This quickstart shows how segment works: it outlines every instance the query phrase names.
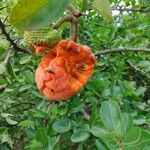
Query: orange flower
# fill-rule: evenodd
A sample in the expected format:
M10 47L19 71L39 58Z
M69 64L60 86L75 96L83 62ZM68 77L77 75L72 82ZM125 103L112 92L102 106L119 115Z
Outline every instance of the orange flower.
M41 62L38 67L36 71L35 78L35 80L39 89L44 95L46 97L50 100L55 100L57 101L66 99L78 92L85 84L90 76L92 75L95 64L96 63L95 58L91 51L89 47L83 45L77 44L74 42L70 40L62 40L47 53L49 54L44 55Z

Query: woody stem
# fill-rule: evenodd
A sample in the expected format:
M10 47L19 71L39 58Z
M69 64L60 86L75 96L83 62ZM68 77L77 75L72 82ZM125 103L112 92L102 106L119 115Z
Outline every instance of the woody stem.
M73 5L69 5L68 8L68 10L70 14L65 16L64 16L57 21L53 26L54 29L58 29L64 22L70 22L70 39L76 42L77 40L77 26L79 22L78 19L82 14L82 13L77 10Z

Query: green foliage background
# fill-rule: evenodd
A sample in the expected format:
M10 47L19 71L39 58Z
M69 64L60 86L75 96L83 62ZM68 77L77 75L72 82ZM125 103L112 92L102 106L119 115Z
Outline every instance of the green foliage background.
M13 149L16 150L25 149L38 150L82 150L86 149L91 150L150 150L150 59L150 53L140 52L126 52L105 54L97 56L97 64L93 76L82 90L77 94L66 101L62 102L55 102L47 101L39 92L35 84L34 77L34 73L41 58L37 58L34 53L30 54L12 49L9 60L6 65L3 64L8 53L8 49L12 48L9 42L2 33L0 36L0 123L0 149L5 150ZM114 21L112 24L106 20L92 8L92 1L84 0L80 0L72 2L79 10L87 14L80 17L78 37L78 42L90 46L94 53L107 49L123 47L150 47L150 13L117 11L113 11ZM10 11L16 2L13 0L7 1L1 0L0 7L9 6L4 9L0 10L0 19L6 23L6 30L19 46L22 46L22 37L21 32L11 26L9 20L4 18L10 15ZM150 9L148 0L130 0L111 0L110 2L112 7L118 7L122 6L136 9L137 8ZM65 23L61 28L63 38L68 38L69 32L69 24ZM62 4L64 11L66 5ZM44 15L47 16L46 12Z

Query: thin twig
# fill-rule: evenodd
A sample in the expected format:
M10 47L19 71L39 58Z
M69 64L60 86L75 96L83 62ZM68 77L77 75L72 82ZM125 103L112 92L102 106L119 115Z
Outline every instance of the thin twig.
M127 52L149 52L150 54L150 49L143 47L139 48L116 48L103 50L99 52L98 52L95 54L96 56L103 55L107 54L112 53Z
M142 70L138 68L128 60L126 62L131 68L137 72L139 72L141 75L146 76L150 81L150 76L146 75L148 74Z
M112 7L111 10L125 11L128 12L138 12L145 13L150 12L150 9L144 8L134 8L136 9L132 8L120 7Z

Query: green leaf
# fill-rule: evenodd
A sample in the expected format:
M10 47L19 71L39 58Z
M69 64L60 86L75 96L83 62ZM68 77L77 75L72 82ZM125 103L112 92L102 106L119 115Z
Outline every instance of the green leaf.
M130 114L124 113L122 115L124 121L124 125L125 131L129 129L133 126L133 120Z
M93 3L93 7L100 12L101 15L107 19L107 20L112 22L113 20L112 14L110 6L109 0L94 0Z
M9 74L10 74L12 78L16 78L16 74L15 73L12 65L10 61L8 61L7 66L7 70Z
M141 134L141 136L140 140L137 141L137 142L126 145L125 144L125 149L128 150L149 150L150 148L150 143L149 145L150 141L150 132L147 131L142 129Z
M58 138L56 137L48 137L48 146L47 150L53 150L58 141Z
M54 122L52 126L53 130L59 133L61 133L68 132L70 129L70 121L67 119L60 119L62 120L58 120Z
M23 127L33 126L34 124L34 122L30 120L24 120L22 121L17 125Z
M45 146L48 142L48 140L47 133L45 128L39 128L36 132L36 138L37 142L41 142L40 143Z
M10 17L11 24L13 25L20 30L31 30L43 27L48 25L61 16L70 2L72 1L70 0L41 0L31 0L33 1L27 0L19 0L17 4L14 7L11 12Z
M17 122L9 118L6 118L7 123L10 125L15 125L19 122Z
M69 108L69 112L72 113L76 113L80 111L84 108L84 104L83 103L79 101L74 101L76 102L71 103Z
M90 131L93 135L97 137L111 139L116 137L116 136L115 132L111 132L104 128L105 127L96 126L92 126Z
M29 62L30 61L32 56L30 55L25 55L27 56L23 56L19 62L20 64L24 64Z
M1 116L4 118L12 117L13 115L9 113L1 113Z
M0 64L0 75L4 73L6 68L4 64Z
M135 116L134 119L134 123L138 125L141 125L146 123L146 117L141 115L137 115L139 116Z
M109 150L106 144L98 140L97 141L96 139L95 144L97 148L97 150Z
M122 126L121 125L121 112L119 106L116 102L112 101L104 101L106 102L102 102L102 105L100 111L101 118L104 125L108 130L118 130L118 127Z
M5 51L5 49L4 48L0 46L0 55L2 55Z
M1 140L2 145L4 143L8 143L11 149L13 149L13 143L12 139L11 139L9 134L7 133L6 135L5 133Z
M45 110L40 109L37 108L33 109L33 111L34 115L32 116L39 118L45 118L49 115L45 112Z
M0 140L4 135L5 134L7 133L7 128L5 127L0 127Z
M134 127L132 128L126 132L125 136L124 137L124 142L126 145L133 144L139 141L141 136L141 129L138 127Z
M38 91L32 90L32 94L39 98L44 99L45 99L45 97L41 95Z
M75 130L75 131L71 137L71 141L75 143L83 142L84 141L88 139L90 135L89 132L80 130Z
M6 39L2 39L0 36L0 55L2 51L2 54L5 50L9 48L9 43Z
M29 85L24 85L19 88L19 92L22 92L27 90L31 88L33 86Z
M35 139L31 141L30 142L29 144L25 145L25 149L37 150L41 150L42 149L42 145L39 141L38 143Z

